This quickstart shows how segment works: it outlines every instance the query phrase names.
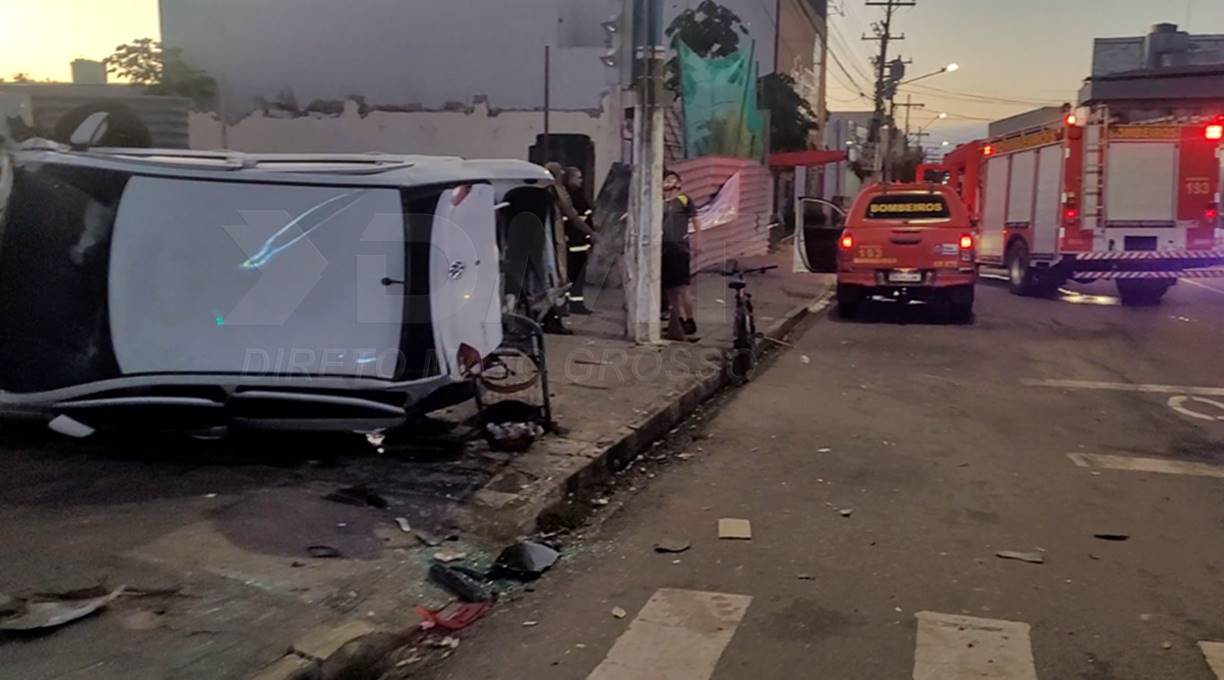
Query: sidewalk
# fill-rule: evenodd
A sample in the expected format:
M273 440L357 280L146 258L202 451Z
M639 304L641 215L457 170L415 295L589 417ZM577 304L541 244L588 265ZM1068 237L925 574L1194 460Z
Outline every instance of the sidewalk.
M108 584L161 593L125 596L94 615L40 636L0 637L0 669L22 680L123 678L127 680L231 679L308 677L339 677L411 639L418 605L441 607L450 597L426 579L432 556L440 550L467 553L466 563L487 566L500 549L520 536L579 522L592 507L589 493L723 386L722 355L730 340L732 311L723 277L703 273L695 281L701 342L638 347L623 339L622 291L604 291L595 297L596 316L569 319L577 334L547 338L555 417L565 430L514 456L440 440L385 444L381 450L349 438L280 436L240 442L192 443L174 439L77 443L22 429L0 430L0 545L0 593L21 596ZM760 329L783 335L827 289L827 277L790 274L789 256L775 258L784 269L750 278ZM385 508L351 506L323 498L338 489L363 484L387 503ZM403 674L442 651L423 646L398 656ZM432 548L399 528L397 516L431 536L457 538ZM333 559L312 559L305 550L311 545L330 545L343 555Z

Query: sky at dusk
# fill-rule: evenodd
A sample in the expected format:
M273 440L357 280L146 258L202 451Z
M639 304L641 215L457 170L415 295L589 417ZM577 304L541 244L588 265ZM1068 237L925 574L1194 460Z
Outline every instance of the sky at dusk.
M909 76L925 74L953 61L961 65L959 71L930 78L903 90L927 108L914 110L913 127L925 125L941 110L950 116L929 126L933 144L948 138L954 142L975 136L986 122L1040 105L1071 101L1090 66L1092 38L1144 34L1153 22L1175 22L1195 33L1224 33L1224 0L919 0L917 7L899 11L894 31L907 37L896 45L901 55L913 59ZM36 79L69 80L69 62L75 58L103 59L119 44L140 37L158 36L157 0L3 0L0 4L0 78L23 72ZM868 58L877 45L860 39L883 10L865 6L862 0L831 0L830 46L851 77L829 60L829 110L868 110L872 105L857 94L871 92L871 69Z

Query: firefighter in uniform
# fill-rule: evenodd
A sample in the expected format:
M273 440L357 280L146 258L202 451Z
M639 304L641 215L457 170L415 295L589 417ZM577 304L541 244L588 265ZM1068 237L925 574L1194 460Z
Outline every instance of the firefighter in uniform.
M584 176L579 168L570 165L565 172L565 183L576 213L581 219L577 223L567 218L565 231L567 246L567 270L572 284L569 297L569 310L571 314L586 315L593 313L586 305L584 296L586 265L594 243L594 230L592 220L593 211L584 191Z

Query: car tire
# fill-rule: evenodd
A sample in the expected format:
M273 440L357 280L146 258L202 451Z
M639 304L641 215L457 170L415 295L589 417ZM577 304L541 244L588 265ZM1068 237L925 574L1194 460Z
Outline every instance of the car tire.
M1140 280L1117 280L1116 285L1123 306L1156 306L1160 304L1163 297L1172 286L1172 284L1160 281Z
M858 316L863 296L862 292L855 287L851 286L839 285L837 288L837 310L839 318L844 319L852 319Z

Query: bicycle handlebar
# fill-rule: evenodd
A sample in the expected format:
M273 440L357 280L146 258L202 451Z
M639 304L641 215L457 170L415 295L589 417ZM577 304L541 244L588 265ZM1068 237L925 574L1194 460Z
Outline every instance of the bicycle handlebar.
M720 272L722 276L729 277L752 274L762 274L772 270L779 269L781 265L771 265L762 267L745 269L738 269L730 271L726 271Z

